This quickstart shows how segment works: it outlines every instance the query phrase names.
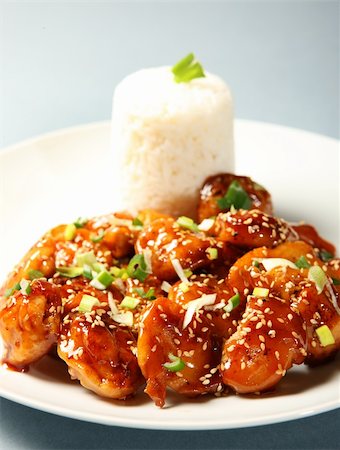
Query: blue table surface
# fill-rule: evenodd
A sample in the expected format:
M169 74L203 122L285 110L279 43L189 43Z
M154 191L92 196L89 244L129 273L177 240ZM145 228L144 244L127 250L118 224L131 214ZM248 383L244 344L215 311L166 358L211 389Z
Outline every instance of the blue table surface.
M191 49L208 69L224 78L231 87L235 102L235 112L238 117L277 123L320 133L339 138L339 1L199 1L192 0L171 2L139 1L53 1L37 2L22 0L0 2L0 148L44 132L65 127L109 118L113 88L126 74L145 66L172 64ZM103 426L60 417L34 410L0 398L0 449L145 449L331 449L340 448L340 410L290 422L245 429L191 432L155 431Z

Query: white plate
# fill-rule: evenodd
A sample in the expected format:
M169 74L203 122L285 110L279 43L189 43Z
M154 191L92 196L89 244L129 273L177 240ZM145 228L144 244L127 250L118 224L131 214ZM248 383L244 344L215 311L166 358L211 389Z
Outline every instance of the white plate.
M124 402L104 400L80 387L77 382L70 382L64 365L48 356L25 374L0 369L0 396L38 409L65 416L105 424L139 428L162 429L212 429L244 427L272 423L304 417L337 408L340 404L339 358L331 364L311 370L304 366L292 369L278 387L276 392L259 397L229 395L223 398L205 397L192 401L170 394L167 407L160 411L142 393L134 399ZM108 212L114 209L115 193L110 190L109 153L110 123L98 123L57 132L28 141L0 152L0 250L0 270L1 278L45 230L58 223L72 221L75 217ZM238 120L236 124L237 173L250 175L271 191L277 213L292 221L306 220L316 225L321 232L340 247L339 230L339 157L337 141L318 135L273 125Z

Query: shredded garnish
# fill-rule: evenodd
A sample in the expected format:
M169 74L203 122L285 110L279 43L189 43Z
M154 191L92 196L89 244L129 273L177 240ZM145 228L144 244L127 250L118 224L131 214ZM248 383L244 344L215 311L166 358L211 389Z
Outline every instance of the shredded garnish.
M184 305L183 306L186 310L182 328L184 329L188 326L192 319L195 313L197 314L200 309L205 306L212 305L215 303L216 298L217 294L204 294L199 298L191 301Z

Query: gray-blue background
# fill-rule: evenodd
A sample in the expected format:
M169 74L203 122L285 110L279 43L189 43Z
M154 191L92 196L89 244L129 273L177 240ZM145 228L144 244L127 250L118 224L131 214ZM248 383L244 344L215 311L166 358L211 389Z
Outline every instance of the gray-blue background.
M221 75L231 86L235 100L237 117L273 122L318 132L333 137L339 137L339 1L262 1L255 1L119 2L56 2L0 1L0 147L40 133L76 124L110 118L112 93L115 85L127 74L144 66L171 64L190 51L194 51L207 69ZM65 419L25 408L5 400L0 400L0 448L4 449L147 448L210 448L273 448L340 448L340 415L338 411L299 421L251 429L208 432L158 432L112 428Z
M112 93L115 85L127 74L142 67L173 63L190 51L194 51L207 69L221 75L231 86L235 100L237 117L278 123L322 133L334 137L339 136L339 1L333 1L244 1L130 2L96 2L92 1L58 2L1 1L1 94L0 147L39 133L77 124L110 118Z

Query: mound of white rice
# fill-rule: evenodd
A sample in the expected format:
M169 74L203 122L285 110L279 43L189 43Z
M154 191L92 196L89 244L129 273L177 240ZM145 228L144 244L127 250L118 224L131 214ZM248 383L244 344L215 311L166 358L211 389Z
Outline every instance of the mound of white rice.
M176 215L195 215L199 188L206 177L224 171L232 172L234 168L233 135L233 118L232 101L229 89L221 79L207 72L206 77L194 79L188 83L175 83L170 66L141 70L126 77L116 88L113 100L112 127L112 140L114 164L115 206L136 213L139 209L150 208Z

